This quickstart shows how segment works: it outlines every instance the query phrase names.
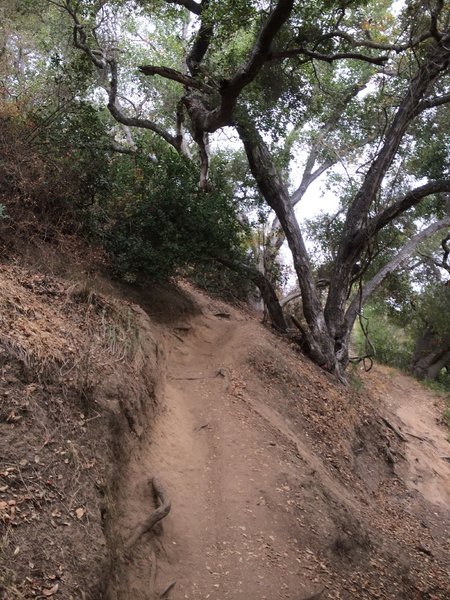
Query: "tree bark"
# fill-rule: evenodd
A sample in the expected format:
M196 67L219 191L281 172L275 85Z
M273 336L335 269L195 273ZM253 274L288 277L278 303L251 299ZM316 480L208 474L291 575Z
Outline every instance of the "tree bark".
M225 258L218 258L216 261L236 272L240 273L244 272L259 290L269 314L272 324L279 332L287 332L287 324L275 290L272 284L265 275L255 268L244 265L237 264Z
M318 365L342 378L342 372L340 368L339 361L335 354L333 341L330 337L325 321L319 295L317 291L306 247L291 202L289 192L273 162L269 150L258 132L246 115L236 122L237 129L244 146L252 173L265 200L274 211L286 236L292 254L294 266L298 279L303 301L303 310L307 326L305 331L307 348L310 356Z
M391 124L386 133L383 144L376 158L372 163L358 192L347 213L344 229L331 277L330 287L325 310L325 317L332 336L344 346L348 340L348 332L344 316L347 299L351 284L353 267L370 241L370 233L368 229L368 217L369 211L382 185L384 178L396 155L407 129L417 114L417 109L429 89L439 75L447 69L450 58L450 49L441 43L433 42L423 64L411 81L409 88L398 108Z
M395 271L404 261L408 259L415 250L419 244L441 229L450 226L450 214L442 219L430 225L415 236L402 248L398 252L394 258L383 266L373 278L365 284L360 293L353 300L350 304L345 314L344 325L346 331L351 331L354 323L359 312L369 298L387 277L391 273Z
M438 337L431 327L428 327L422 336L417 342L414 351L411 363L411 371L418 379L436 379L441 371L444 367L450 367L450 341L440 341Z

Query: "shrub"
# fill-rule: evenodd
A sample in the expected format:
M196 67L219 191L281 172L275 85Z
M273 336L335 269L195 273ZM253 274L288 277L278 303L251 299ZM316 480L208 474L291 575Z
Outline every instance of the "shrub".
M193 165L169 149L160 147L157 161L149 161L144 150L136 157L114 157L111 171L115 173L112 194L97 205L88 215L92 232L101 240L111 257L112 267L115 274L128 281L134 281L145 276L158 280L169 278L180 268L194 265L206 270L216 256L242 256L241 244L242 230L236 219L235 207L225 181L221 181L220 172L216 172L212 191L200 192L198 188L198 173Z
M384 314L377 308L369 306L364 308L364 317L368 319L368 335L370 342L373 346L375 355L374 358L379 362L405 370L409 368L412 353L414 345L414 341L411 334L408 329L397 324L388 316ZM365 345L365 338L361 327L358 322L355 327L354 334L355 343L358 355L362 355L366 354Z

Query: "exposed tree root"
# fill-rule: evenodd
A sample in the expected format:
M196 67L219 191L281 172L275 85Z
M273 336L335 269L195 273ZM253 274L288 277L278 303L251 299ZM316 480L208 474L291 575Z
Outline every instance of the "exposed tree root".
M154 509L146 520L136 528L135 532L131 535L126 544L126 548L130 550L144 534L151 531L155 525L169 514L171 507L171 505L164 487L160 480L156 477L152 477L151 483L155 494L161 505Z
M160 600L167 600L171 591L176 584L176 581L175 581L170 584L167 587L159 596Z
M385 425L393 431L398 437L401 441L406 442L407 442L407 438L399 431L397 427L396 427L385 418L386 417L381 416L381 420L385 423Z
M406 434L412 437L421 441L425 441L429 442L430 440L428 438L422 437L410 432L405 432Z

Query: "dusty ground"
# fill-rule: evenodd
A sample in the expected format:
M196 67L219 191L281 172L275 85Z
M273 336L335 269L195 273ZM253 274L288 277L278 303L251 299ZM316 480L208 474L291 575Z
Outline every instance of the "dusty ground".
M407 376L379 367L369 374L357 373L346 390L301 356L292 344L268 331L249 313L215 301L188 287L182 292L161 288L157 295L133 293L141 307L97 295L82 299L68 285L51 278L35 279L30 288L30 273L8 269L2 271L2 336L0 451L0 509L4 527L0 560L0 598L70 598L154 600L176 581L165 596L173 600L193 599L303 600L307 598L337 599L442 600L450 597L449 566L450 447L442 418L442 401ZM155 508L150 479L157 474L171 499L171 513L151 532L142 534L131 547L129 541ZM88 355L91 359L90 379L75 378L72 385L47 377L56 363L62 369ZM103 282L102 288L117 295L118 291Z
M42 273L4 264L0 270L0 599L5 600L29 598L101 598L116 563L114 551L122 542L113 524L122 472L131 460L131 448L135 448L142 434L139 421L152 421L159 369L154 332L147 316L136 306L102 296L82 286L71 284Z
M154 424L148 452L143 463L144 473L156 473L166 481L173 505L158 541L157 591L164 591L169 583L177 581L169 596L174 599L304 599L319 593L321 598L445 599L450 594L448 545L450 464L440 456L448 452L447 433L439 419L438 399L411 379L391 371L387 383L385 370L379 369L362 379L363 393L357 394L339 387L251 317L196 293L196 300L202 307L203 315L174 323L165 340L167 371L164 408ZM146 598L145 591L137 584L134 597ZM142 564L135 570L132 581L140 581ZM428 446L414 435L432 439Z

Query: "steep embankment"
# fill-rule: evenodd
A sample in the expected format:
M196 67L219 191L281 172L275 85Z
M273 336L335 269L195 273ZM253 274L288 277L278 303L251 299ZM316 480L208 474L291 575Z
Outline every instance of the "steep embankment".
M213 300L189 288L182 292L163 290L133 296L142 307L63 285L48 278L28 289L24 274L2 272L13 307L3 304L17 338L24 323L27 335L20 339L26 355L3 341L3 385L8 398L2 421L2 454L11 466L1 472L6 484L0 490L7 531L3 562L11 577L1 583L24 593L22 597L44 596L146 600L160 597L200 599L299 600L311 597L334 599L444 600L450 594L448 541L450 469L445 427L439 421L438 399L405 376L378 368L363 379L360 393L338 385L298 353L295 346L271 333L245 312ZM25 356L34 356L26 344L45 338L47 330L51 348L66 348L50 383L35 370L23 370ZM150 482L157 475L171 502L171 513L149 532L143 530L157 503ZM25 371L34 382L32 411L19 400ZM11 500L21 507L20 518L11 519ZM32 510L38 518L21 519ZM79 367L88 355L89 369ZM39 353L35 366L49 353Z
M34 271L4 265L0 269L0 595L3 600L30 598L101 598L106 588L113 594L122 578L121 559L122 536L117 527L118 500L124 476L145 436L144 430L154 417L162 367L159 362L155 329L146 314L137 306L98 294L84 286L74 285Z

